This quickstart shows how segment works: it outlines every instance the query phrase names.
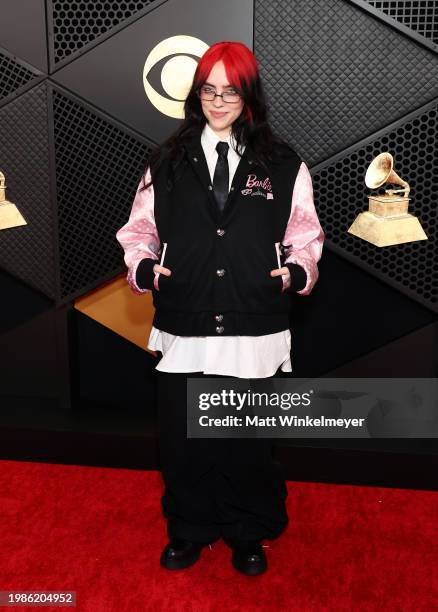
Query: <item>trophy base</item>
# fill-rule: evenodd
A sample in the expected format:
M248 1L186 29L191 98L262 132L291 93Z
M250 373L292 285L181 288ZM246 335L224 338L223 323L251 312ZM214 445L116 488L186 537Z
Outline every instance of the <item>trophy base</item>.
M348 230L349 233L365 240L379 247L381 247L428 239L418 219L414 216L408 213L404 215L389 217L380 217L368 211L359 214Z
M24 218L21 214L16 206L10 202L6 201L0 204L0 230L19 226L24 225L28 225Z

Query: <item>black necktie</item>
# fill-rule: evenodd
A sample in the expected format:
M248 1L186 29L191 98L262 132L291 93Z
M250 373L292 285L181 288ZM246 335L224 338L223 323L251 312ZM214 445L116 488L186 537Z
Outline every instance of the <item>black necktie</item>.
M227 156L229 146L227 142L219 141L216 146L216 149L218 153L218 158L214 172L213 185L214 193L219 212L222 212L225 206L226 201L228 197L229 187L229 170Z

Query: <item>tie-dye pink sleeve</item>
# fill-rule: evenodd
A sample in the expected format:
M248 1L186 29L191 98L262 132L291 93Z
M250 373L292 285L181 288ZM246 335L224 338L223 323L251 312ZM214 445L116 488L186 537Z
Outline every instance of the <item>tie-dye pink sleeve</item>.
M306 274L306 285L296 293L308 295L317 281L319 273L317 263L321 257L324 238L324 234L315 209L311 176L306 164L302 161L297 175L293 191L290 215L283 240L286 258L284 264L295 264L301 266ZM291 281L293 288L293 271Z
M116 238L124 250L124 261L128 268L127 280L132 290L139 295L151 289L154 276L152 269L157 260L160 247L160 241L156 226L154 214L154 195L153 184L143 191L139 190L143 183L143 179L141 179L134 199L129 218L126 224L117 231ZM145 181L149 182L151 174L148 166Z

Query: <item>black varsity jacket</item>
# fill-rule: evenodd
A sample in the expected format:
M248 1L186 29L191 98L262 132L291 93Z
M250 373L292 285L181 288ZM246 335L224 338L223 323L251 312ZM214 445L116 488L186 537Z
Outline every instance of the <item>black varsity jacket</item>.
M294 290L305 295L309 294L318 277L317 262L321 256L324 235L315 210L310 176L306 166L294 151L286 161L269 164L269 175L253 160L251 150L247 145L236 170L224 211L218 213L206 160L201 146L201 129L186 146L186 166L171 191L167 190L168 162L163 163L149 188L136 193L129 220L115 235L125 252L125 262L128 268L127 280L135 293L152 291L155 310L153 325L159 329L180 336L214 335L262 335L289 329L290 291ZM270 271L286 264L292 277L290 286L281 275L272 277ZM154 274L153 267L156 262L171 270L171 275ZM150 178L149 168L146 179Z

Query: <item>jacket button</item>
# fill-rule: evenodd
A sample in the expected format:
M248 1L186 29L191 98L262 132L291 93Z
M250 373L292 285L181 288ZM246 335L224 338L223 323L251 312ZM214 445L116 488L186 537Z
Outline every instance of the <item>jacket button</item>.
M196 163L198 160L198 158L197 157L193 157L193 159Z
M216 232L218 236L222 237L225 233L225 230L220 228L218 228Z
M208 187L209 190L212 190L213 188L212 184L211 186L210 184Z
M223 315L219 314L220 315L215 315L215 320L220 323L220 321L221 323L223 319Z
M225 272L225 270L223 269L217 269L216 274L220 277L224 276Z
M231 191L235 191L233 190L235 189L233 185L231 188Z
M216 332L219 334L223 333L224 329L224 327L222 326L217 326L216 328Z

